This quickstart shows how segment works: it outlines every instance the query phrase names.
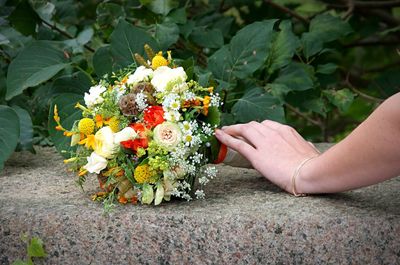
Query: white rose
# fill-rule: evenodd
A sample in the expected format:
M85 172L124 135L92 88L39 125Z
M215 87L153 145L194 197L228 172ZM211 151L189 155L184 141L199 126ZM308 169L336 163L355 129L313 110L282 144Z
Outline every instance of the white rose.
M182 139L182 134L180 129L178 125L174 123L170 122L163 122L155 127L153 132L153 136L154 140L157 144L166 148L170 150L177 146L181 141Z
M106 87L105 87L101 85L96 85L98 86L94 86L89 89L89 93L85 93L84 96L85 105L89 108L92 108L94 105L102 103L104 100L101 96L102 93L106 91Z
M132 140L136 138L137 137L137 133L136 132L133 128L129 127L127 127L125 128L119 132L114 134L114 143L119 144L123 141Z
M130 85L138 83L144 81L149 81L151 78L153 74L153 70L145 67L143 66L139 66L134 73L128 77L127 84Z
M82 168L84 168L89 172L99 174L101 170L105 169L107 166L107 160L103 157L97 154L95 153L97 152L92 152L90 156L88 157L87 158L88 163Z
M173 86L178 85L186 81L187 77L186 73L182 67L174 68L172 69L166 66L159 66L154 72L153 78L152 78L151 82L152 84L155 88L157 92L163 92L167 89L166 88L172 85Z
M112 130L109 126L101 128L99 131L96 132L95 137L94 151L99 155L105 158L113 158L114 155L118 148L118 145L114 143L114 134Z

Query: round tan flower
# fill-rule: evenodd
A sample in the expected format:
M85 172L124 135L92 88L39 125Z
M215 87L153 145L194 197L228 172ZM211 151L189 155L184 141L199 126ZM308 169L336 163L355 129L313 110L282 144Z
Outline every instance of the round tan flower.
M168 149L171 149L175 147L181 142L182 138L182 134L180 129L178 125L174 123L166 121L156 126L153 133L154 133L153 137L155 142L159 145L164 147Z

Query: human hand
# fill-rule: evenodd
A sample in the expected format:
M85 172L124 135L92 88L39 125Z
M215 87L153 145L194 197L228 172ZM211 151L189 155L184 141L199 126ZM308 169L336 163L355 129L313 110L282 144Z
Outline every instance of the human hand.
M250 161L253 167L269 180L288 192L292 194L293 190L291 182L291 178L299 164L307 158L315 156L319 154L318 150L310 143L305 140L296 130L289 126L285 125L270 120L266 120L260 123L254 121L246 124L240 124L224 127L220 130L216 130L215 134L219 141L231 148L242 154L246 159Z

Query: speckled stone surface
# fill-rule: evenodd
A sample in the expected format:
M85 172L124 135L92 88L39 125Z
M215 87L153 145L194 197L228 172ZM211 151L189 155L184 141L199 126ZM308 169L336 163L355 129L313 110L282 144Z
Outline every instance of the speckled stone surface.
M261 177L256 171L220 166L220 176L209 184L206 189L207 199L193 202L176 201L158 206L120 206L109 216L104 216L102 205L91 201L89 196L94 190L90 185L97 185L95 180L86 184L87 190L83 193L74 183L74 176L66 171L61 158L52 148L38 148L36 156L26 153L15 154L7 163L5 169L0 175L0 264L8 264L25 256L25 245L18 237L24 232L43 238L48 256L36 264L400 264L400 178L396 178L378 185L354 191L332 195L297 198L283 192Z

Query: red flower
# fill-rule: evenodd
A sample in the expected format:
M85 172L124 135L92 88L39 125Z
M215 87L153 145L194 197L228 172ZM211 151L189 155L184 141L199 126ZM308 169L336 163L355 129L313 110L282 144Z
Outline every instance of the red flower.
M148 140L146 130L147 130L145 126L143 124L139 123L135 123L130 125L138 134L139 136L139 138L132 140L122 141L121 144L124 148L134 150L132 151L137 152L138 148L142 148L146 149L148 146Z
M144 116L143 118L148 128L152 128L164 122L164 111L162 107L160 106L150 106L144 110Z

